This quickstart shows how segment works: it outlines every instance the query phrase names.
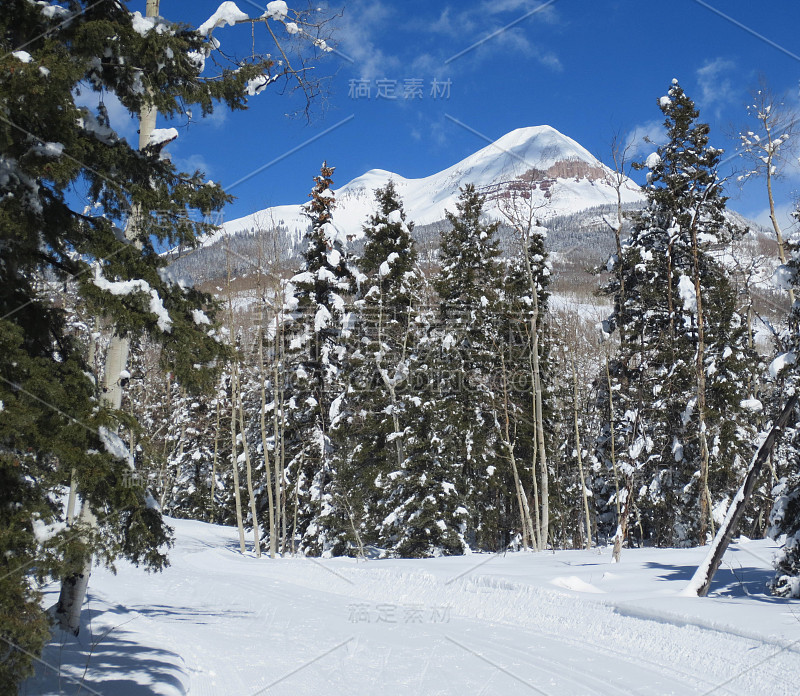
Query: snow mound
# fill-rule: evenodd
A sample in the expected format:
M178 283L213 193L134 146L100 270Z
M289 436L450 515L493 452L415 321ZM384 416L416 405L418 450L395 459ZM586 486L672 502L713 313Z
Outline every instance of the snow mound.
M550 583L560 588L578 592L596 594L604 594L605 592L595 586L584 581L576 576L563 576L550 579Z

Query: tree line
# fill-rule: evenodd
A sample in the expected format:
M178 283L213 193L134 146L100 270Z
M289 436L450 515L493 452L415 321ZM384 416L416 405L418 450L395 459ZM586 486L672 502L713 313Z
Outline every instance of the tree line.
M301 267L292 275L260 270L249 326L234 310L236 292L230 298L226 336L237 357L221 378L204 438L182 437L173 480L159 483L169 513L240 524L243 550L246 526L260 552L260 523L274 553L424 556L515 548L577 547L610 542L618 560L624 545L688 546L705 544L715 534L754 454L759 434L791 395L792 314L776 341L777 364L756 349L754 287L726 261L745 232L726 213L719 157L692 101L676 82L660 102L668 141L641 166L648 170L645 209L609 221L617 251L607 263L608 279L600 292L614 307L601 332L548 305L551 272L540 215L529 192L517 190L499 206L516 239L510 253L499 254L496 224L484 218L482 194L469 185L441 228L435 267L422 272L404 207L391 183L375 192L375 211L363 228L363 250L357 257L348 251L354 232L337 227L331 167L323 166L306 209L311 224ZM741 532L753 536L791 531L796 469L791 436L784 436L744 516ZM258 482L246 492L251 510L243 510L232 461L242 465L241 478ZM218 454L192 459L186 444L190 441ZM786 594L790 576L780 570L772 589ZM228 423L237 430L226 448L217 435ZM783 272L794 282L791 259Z

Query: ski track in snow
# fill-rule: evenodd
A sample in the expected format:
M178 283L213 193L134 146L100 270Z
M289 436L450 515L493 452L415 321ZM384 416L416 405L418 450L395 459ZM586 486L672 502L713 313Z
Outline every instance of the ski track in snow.
M722 598L699 600L674 598L686 581L677 578L646 593L647 578L631 590L620 585L636 566L637 551L628 551L610 574L608 558L586 552L445 558L423 561L397 560L358 562L351 559L257 559L239 554L235 529L174 520L177 535L169 570L152 576L121 563L117 577L99 568L93 573L81 637L49 646L43 658L78 679L86 668L86 685L104 696L158 694L255 696L259 694L442 694L647 695L797 694L791 675L800 673L800 625L792 604L768 602L764 596L738 603ZM78 694L78 686L61 676L61 691L53 672L42 667L23 689L22 694ZM770 619L738 628L744 610L762 600ZM687 562L687 551L666 551L671 561ZM703 613L707 607L723 608L723 620ZM58 598L56 586L47 593L51 604ZM679 602L665 610L662 602Z

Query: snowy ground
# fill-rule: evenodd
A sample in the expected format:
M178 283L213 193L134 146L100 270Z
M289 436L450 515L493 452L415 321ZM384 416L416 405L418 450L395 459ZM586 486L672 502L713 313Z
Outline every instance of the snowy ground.
M730 547L708 599L677 597L704 554L703 550L625 550L620 565L611 565L610 549L413 560L367 561L257 558L239 555L236 529L175 520L177 543L171 555L172 567L153 576L123 564L117 576L98 569L92 576L84 626L78 640L59 634L43 656L46 663L23 688L22 694L96 694L122 696L150 694L291 695L497 694L614 695L797 694L800 671L800 602L778 601L763 592L774 547L767 541L741 542ZM50 604L58 598L55 585L47 594Z

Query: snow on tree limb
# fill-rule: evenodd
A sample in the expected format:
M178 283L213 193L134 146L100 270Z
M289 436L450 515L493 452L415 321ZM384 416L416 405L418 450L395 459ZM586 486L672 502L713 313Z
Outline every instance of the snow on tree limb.
M239 9L235 2L227 1L222 3L212 15L211 17L198 27L197 32L203 36L208 36L213 29L227 25L232 26L238 22L247 21L250 19L248 15Z

